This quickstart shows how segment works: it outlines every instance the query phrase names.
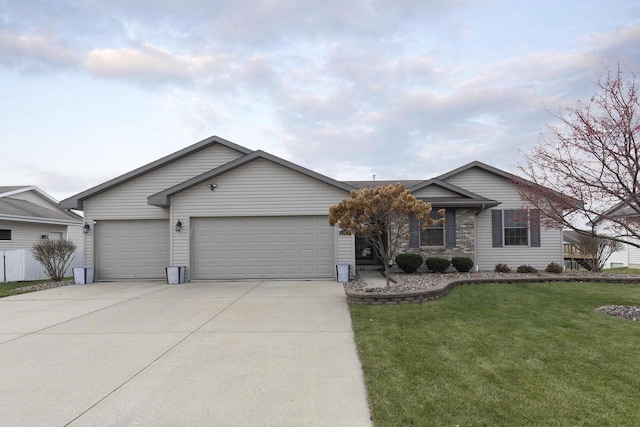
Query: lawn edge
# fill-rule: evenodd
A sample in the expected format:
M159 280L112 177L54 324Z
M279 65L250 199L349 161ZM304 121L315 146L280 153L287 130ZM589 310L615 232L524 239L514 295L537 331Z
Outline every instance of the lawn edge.
M615 283L636 285L640 284L640 277L636 278L624 277L617 278L615 277L572 276L552 277L547 276L543 277L503 278L466 278L456 279L446 282L440 283L428 289L393 293L394 292L365 292L349 289L345 290L348 303L353 304L380 305L417 304L434 300L446 296L453 288L463 285L474 285L500 283L511 284L566 282Z

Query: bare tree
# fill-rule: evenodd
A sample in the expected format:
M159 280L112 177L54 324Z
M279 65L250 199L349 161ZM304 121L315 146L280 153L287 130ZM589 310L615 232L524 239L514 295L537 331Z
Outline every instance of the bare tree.
M601 272L604 267L607 260L613 253L622 249L622 243L612 240L593 236L581 235L578 241L579 253L585 257L583 259L588 269L595 272Z
M59 282L64 278L64 275L72 260L72 256L77 246L71 241L62 239L60 240L50 240L46 239L38 242L33 245L30 251L33 255L35 259L41 263L45 269L46 273L52 281Z
M349 234L356 234L368 240L384 264L386 280L386 286L389 287L389 264L393 260L401 239L409 239L409 215L413 214L422 224L423 229L438 222L444 223L444 208L438 211L441 218L435 219L430 217L432 209L431 204L417 199L401 183L394 185L366 188L352 191L349 198L343 200L337 205L329 207L329 223L333 226L337 224Z
M586 102L580 102L554 117L559 120L558 124L548 126L548 133L533 151L525 155L525 163L518 167L526 179L516 179L521 198L540 210L544 221L553 225L574 230L582 235L606 238L640 247L640 197L639 191L640 161L640 105L636 80L636 73L618 65L616 72L607 71L596 83L596 93ZM584 231L584 222L588 223L592 230Z

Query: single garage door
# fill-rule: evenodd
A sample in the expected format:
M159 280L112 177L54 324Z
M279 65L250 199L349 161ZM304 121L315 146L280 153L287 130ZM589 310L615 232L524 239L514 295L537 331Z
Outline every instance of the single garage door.
M335 267L333 257L333 230L328 224L326 216L299 216L297 217L248 217L226 218L195 218L191 220L192 228L193 279L285 278L298 279L332 278Z
M165 277L165 267L169 265L169 220L132 220L130 221L99 221L94 228L97 241L95 245L96 249L96 276L102 280L129 279L160 279Z

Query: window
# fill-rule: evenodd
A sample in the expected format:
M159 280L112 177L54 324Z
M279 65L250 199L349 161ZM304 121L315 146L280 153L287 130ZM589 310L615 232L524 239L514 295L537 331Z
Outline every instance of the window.
M51 240L63 240L63 234L62 232L58 232L50 231L48 237Z
M428 227L426 230L420 230L420 247L445 247L445 228L442 223L438 223ZM431 216L435 219L439 219L440 217L437 213L437 209L433 209Z
M8 241L12 240L12 230L6 229L0 229L0 240L8 240Z
M526 210L503 210L495 209L491 211L492 229L492 247L518 246L541 247L540 216L540 211L536 209Z
M525 210L504 210L504 246L525 246L529 244L528 212Z

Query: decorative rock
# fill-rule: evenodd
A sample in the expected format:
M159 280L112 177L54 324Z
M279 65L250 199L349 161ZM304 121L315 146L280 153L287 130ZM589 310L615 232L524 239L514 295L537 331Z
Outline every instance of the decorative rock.
M603 306L596 309L597 312L620 318L626 319L634 321L640 321L640 306L630 306L611 305L607 306Z
M348 302L352 303L376 305L395 304L406 302L417 304L437 299L447 295L452 288L462 285L474 285L494 283L524 284L531 283L556 282L572 282L619 283L636 285L640 284L640 275L624 275L604 273L576 272L557 274L540 272L527 274L516 273L473 272L471 273L454 273L436 274L430 273L402 274L398 273L399 284L385 288L365 288L368 284L358 276L344 284ZM636 320L640 319L640 312L626 310L625 318Z

